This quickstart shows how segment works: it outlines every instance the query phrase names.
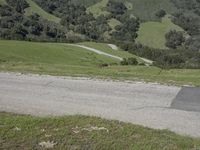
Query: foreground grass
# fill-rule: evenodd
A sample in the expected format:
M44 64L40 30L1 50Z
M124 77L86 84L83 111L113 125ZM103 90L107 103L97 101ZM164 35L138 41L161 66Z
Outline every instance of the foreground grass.
M171 132L164 130L155 130L117 121L110 121L94 117L74 116L59 117L49 118L43 118L19 115L10 114L6 113L0 113L0 149L10 149L14 150L29 149L43 149L40 145L41 142L50 142L55 143L53 149L70 149L68 150L80 149L84 150L85 149L90 150L94 149L98 150L118 150L128 149L141 150L141 149L148 150L159 150L163 149L168 150L196 150L200 148L200 139L195 139L187 137L177 135Z
M162 22L148 22L142 23L138 33L138 36L137 41L143 44L144 45L155 48L164 49L168 48L165 46L166 40L165 36L170 30L183 31L185 31L182 28L172 23L171 19L167 17L170 17L168 16L167 16L162 19Z
M0 41L0 71L7 71L27 73L45 74L63 76L79 76L92 77L112 79L123 80L140 80L149 82L170 83L168 84L185 85L183 84L191 85L200 86L200 69L179 69L163 70L156 67L150 66L120 66L118 60L112 59L112 58L96 54L83 49L65 44L47 43L33 43L29 42L9 41ZM105 64L103 63L114 64L107 67L102 67L101 64ZM98 47L103 44L98 44L94 47ZM90 46L94 45L96 43L91 43ZM111 51L110 49L106 49L107 52ZM104 49L108 46L105 44Z
M30 6L31 7L28 7L25 11L27 16L29 16L33 14L33 13L37 13L38 14L45 19L50 20L48 21L52 21L58 23L59 23L61 19L53 15L48 13L48 12L45 11L41 8L34 2L31 0L26 0Z

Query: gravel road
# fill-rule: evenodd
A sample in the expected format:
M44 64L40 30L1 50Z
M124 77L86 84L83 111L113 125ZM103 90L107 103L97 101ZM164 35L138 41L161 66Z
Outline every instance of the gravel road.
M108 119L112 119L141 125L157 129L168 129L177 133L185 135L189 135L195 137L200 137L200 112L187 111L171 108L171 103L181 89L180 87L160 85L159 84L134 82L120 82L97 80L92 80L85 78L59 77L32 75L25 75L10 73L0 73L0 111L28 114L39 116L55 116L81 114L84 115L97 116Z
M103 52L100 50L93 48L88 47L83 45L75 44L68 44L70 45L82 48L93 52L101 55L107 56L112 58L117 59L121 61L124 59L122 58L108 53Z

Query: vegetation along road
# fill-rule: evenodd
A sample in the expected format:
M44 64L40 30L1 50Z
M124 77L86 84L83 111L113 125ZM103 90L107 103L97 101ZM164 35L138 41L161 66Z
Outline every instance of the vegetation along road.
M180 92L181 88L174 86L168 86L150 83L149 84L132 82L133 83L121 82L117 82L98 80L90 80L86 78L74 78L32 75L25 75L10 73L0 73L0 110L3 111L41 116L52 116L73 115L78 114L103 117L103 118L123 121L146 126L157 129L168 129L177 133L196 137L200 137L200 113L198 110L192 111L187 111L183 106L183 110L178 104L173 105L173 109L171 105L177 94Z

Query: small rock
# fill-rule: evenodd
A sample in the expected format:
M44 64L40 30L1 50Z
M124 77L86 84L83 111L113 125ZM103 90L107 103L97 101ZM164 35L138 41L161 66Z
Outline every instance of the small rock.
M41 129L41 132L45 132L45 129Z
M50 149L51 148L55 148L53 147L57 144L52 141L51 142L49 141L46 142L43 142L39 143L39 147L40 146L44 148Z
M104 130L108 132L110 131L106 128L104 127L100 127L92 126L88 128L84 128L81 130L89 131L89 132L93 131L97 131Z
M78 127L77 126L74 128L72 128L72 132L76 134L78 134L80 131Z
M16 127L15 126L14 131L21 131L21 128Z
M46 136L47 138L53 136L51 135L45 134L45 138Z

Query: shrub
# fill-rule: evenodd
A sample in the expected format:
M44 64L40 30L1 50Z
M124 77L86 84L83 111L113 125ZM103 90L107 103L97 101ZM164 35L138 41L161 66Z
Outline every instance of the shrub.
M121 65L138 65L138 62L136 58L127 58L129 59L124 58L121 62Z
M165 35L166 39L166 46L170 48L176 49L177 47L182 45L183 42L185 42L185 39L182 32L178 32L174 30L171 30L170 32Z
M157 11L155 15L160 18L164 17L166 14L165 10L161 9L158 11Z

